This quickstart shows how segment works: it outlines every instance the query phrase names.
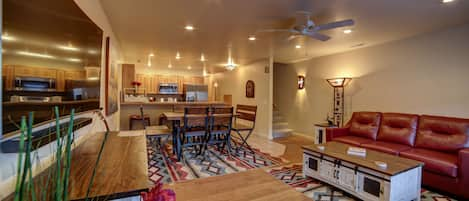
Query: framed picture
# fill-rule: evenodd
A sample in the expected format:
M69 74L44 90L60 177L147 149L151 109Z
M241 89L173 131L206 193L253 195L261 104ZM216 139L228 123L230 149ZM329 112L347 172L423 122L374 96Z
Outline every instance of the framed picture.
M110 49L111 49L110 42L110 38L106 36L106 42L105 46L106 50L105 55L105 111L107 116L111 115L118 111L118 85L117 81L118 77L117 71L118 73L117 65L115 61L116 60Z
M246 84L246 97L249 98L254 98L255 96L255 85L254 81L250 80L248 80Z

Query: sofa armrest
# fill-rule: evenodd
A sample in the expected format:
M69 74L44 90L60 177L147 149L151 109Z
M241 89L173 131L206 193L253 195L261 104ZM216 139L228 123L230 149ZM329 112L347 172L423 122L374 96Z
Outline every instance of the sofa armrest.
M344 136L348 135L349 131L349 127L344 127L340 128L326 128L326 141L330 141L335 138L338 137Z
M458 154L458 162L459 166L458 168L460 172L459 172L461 176L462 181L467 187L469 184L469 148L464 148L466 149L461 149Z

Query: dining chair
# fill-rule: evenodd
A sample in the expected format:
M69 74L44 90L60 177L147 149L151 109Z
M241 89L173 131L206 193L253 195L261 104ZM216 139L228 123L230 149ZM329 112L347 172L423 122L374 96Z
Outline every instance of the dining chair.
M180 133L180 137L177 138L177 150L178 148L177 155L179 161L182 156L183 149L186 147L194 147L194 151L199 155L201 154L203 147L205 143L206 136L208 132L209 122L209 107L184 107L183 125Z
M214 107L211 107L210 114L210 121L209 130L208 134L206 138L206 143L204 147L203 153L204 155L209 145L216 145L219 151L227 147L228 155L231 156L231 133L233 117L233 107L229 106L218 106Z
M251 147L248 143L247 141L251 135L255 127L257 109L257 105L242 105L238 104L236 107L236 115L234 118L234 124L231 130L235 132L238 136L241 143L240 145L236 146L236 153L238 153L240 148L244 146L253 153L255 153L254 152Z

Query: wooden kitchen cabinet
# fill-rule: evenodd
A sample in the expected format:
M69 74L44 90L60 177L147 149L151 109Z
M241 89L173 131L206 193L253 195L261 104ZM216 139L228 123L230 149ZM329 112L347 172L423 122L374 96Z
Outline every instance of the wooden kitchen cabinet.
M122 88L133 88L132 82L135 81L136 81L135 69L135 65L133 64L122 64Z
M142 84L140 87L140 88L144 88L146 89L146 93L157 93L158 77L159 76L152 75L136 74L136 81L140 82Z
M59 92L64 92L65 90L65 71L61 70L57 70L56 85L56 90Z
M204 83L204 78L200 76L195 76L191 79L193 79L193 83L199 85L203 85Z
M204 84L204 78L201 76L184 76L184 84L202 85Z
M14 69L14 77L32 77L47 78L51 78L56 79L57 73L56 75L57 71L58 70L52 69L43 68L35 67L14 66L11 67Z
M14 70L12 66L5 66L3 67L3 71L2 73L5 78L5 82L4 82L6 91L7 90L13 90L14 86Z
M177 76L178 89L178 93L182 94L183 93L184 77L185 76Z
M64 76L65 80L86 80L86 71L84 70L78 70L76 71L65 71Z

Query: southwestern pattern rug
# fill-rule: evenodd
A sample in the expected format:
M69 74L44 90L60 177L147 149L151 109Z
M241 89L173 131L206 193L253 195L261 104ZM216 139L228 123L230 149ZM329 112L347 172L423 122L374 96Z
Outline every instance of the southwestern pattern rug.
M238 153L230 158L225 150L219 151L215 148L211 147L206 151L205 156L197 155L193 149L187 148L183 153L183 158L179 163L172 151L171 146L167 145L158 149L156 145L156 141L151 138L147 138L149 183L153 184L162 183L168 183L233 173L244 171L255 168L262 168L276 178L289 185L313 200L318 201L355 201L358 200L340 190L322 182L309 178L302 177L302 164L293 164L285 165L286 161L280 158L271 156L271 155L254 148L254 153L251 153L247 148L241 147ZM421 201L456 201L455 199L430 191L422 189Z
M280 158L277 158L262 152L257 149L253 149L254 153L241 146L238 152L230 157L226 150L222 150L220 151L214 147L209 147L205 152L204 156L196 154L195 150L186 147L183 152L183 159L178 163L177 158L172 152L172 147L167 145L158 149L156 145L156 141L152 138L147 138L148 163L149 171L149 179L152 184L163 183L169 183L186 180L228 174L243 171L250 169L279 165L286 162Z
M265 169L269 173L286 184L290 185L298 191L301 192L313 200L318 201L354 201L358 200L340 190L329 185L313 179L311 178L306 178L302 176L302 164L293 164L291 165L281 166ZM421 201L457 201L451 198L428 190L422 189L421 194Z

